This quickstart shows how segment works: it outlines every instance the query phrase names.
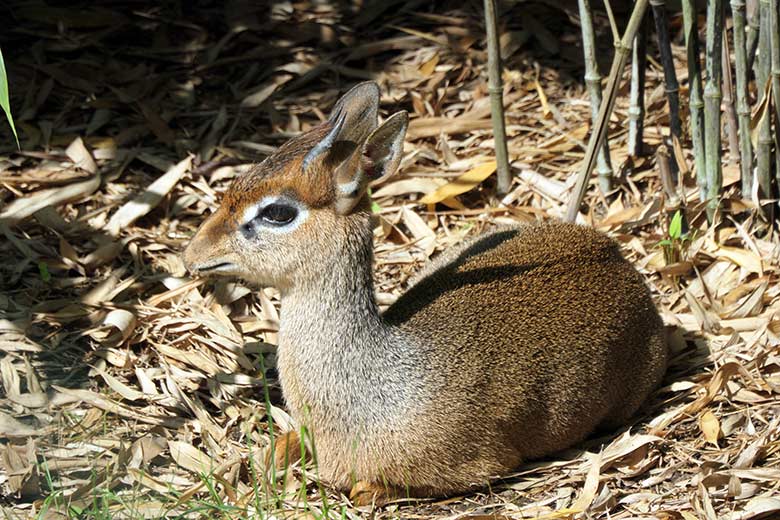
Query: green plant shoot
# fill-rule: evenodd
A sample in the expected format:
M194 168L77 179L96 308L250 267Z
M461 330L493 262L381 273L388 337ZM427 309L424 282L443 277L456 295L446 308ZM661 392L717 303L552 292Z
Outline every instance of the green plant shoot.
M19 149L19 144L18 137L13 120L10 106L10 102L6 71L2 54L0 49L0 105L5 113L10 126L16 141L17 147Z
M683 225L683 212L679 210L674 213L668 225L666 238L658 242L657 246L662 248L666 265L673 264L679 262L683 259L683 254L687 244L691 240L690 233L682 233Z
M673 240L677 240L681 238L682 228L682 214L680 210L676 211L671 220L668 233L670 238Z

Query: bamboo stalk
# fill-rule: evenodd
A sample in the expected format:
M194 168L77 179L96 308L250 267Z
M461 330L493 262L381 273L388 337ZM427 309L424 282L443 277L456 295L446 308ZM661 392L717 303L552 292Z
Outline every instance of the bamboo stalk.
M689 95L690 125L694 155L697 181L701 200L705 199L707 190L706 163L704 132L704 110L701 68L697 20L695 5L695 0L682 0L684 30L687 54L687 64L689 76Z
M582 34L585 69L585 82L590 96L592 121L595 125L602 99L601 86L601 79L596 58L596 48L590 4L589 0L578 0L578 4ZM596 167L598 175L600 187L604 193L610 191L613 172L610 161L608 142L605 138L603 145L599 148Z
M705 113L705 142L707 187L706 198L708 202L708 219L712 220L719 203L719 197L722 184L721 143L721 115L720 106L722 98L721 88L722 70L722 57L723 5L722 0L708 0L706 31L706 58L707 80L704 91Z
M509 192L511 185L511 175L508 162L508 158L503 101L503 88L501 74L501 61L497 25L496 0L484 0L485 20L487 37L488 57L488 90L490 97L492 122L494 137L497 166L497 191L499 195L504 195Z
M585 157L580 171L567 209L566 220L571 222L575 220L586 191L589 178L595 165L596 152L601 145L607 132L608 122L613 110L619 84L634 39L642 21L647 8L648 0L637 0L634 7L626 29L620 42L616 42L616 47L605 93L605 97L601 104L598 118L590 135Z
M760 0L759 5L760 26L758 50L759 55L756 64L756 76L760 99L759 104L763 103L766 92L765 87L770 76L770 57L771 53L770 42L770 12L771 6L768 0ZM771 197L771 149L773 141L771 134L771 117L764 117L759 122L757 144L756 148L757 180L761 193L759 197L767 198Z
M670 154L665 144L661 144L656 151L656 163L658 167L659 175L662 182L662 186L666 195L666 201L665 205L667 210L672 212L681 206L681 199L678 193L677 184L673 177L670 164L671 162Z
M629 121L628 148L629 155L636 157L643 155L644 151L643 135L644 131L644 94L646 79L647 50L646 46L648 27L647 23L643 22L633 42L631 64L630 102L627 114Z
M749 79L748 72L745 22L746 10L745 0L731 0L732 17L734 26L734 42L736 71L736 96L739 133L741 184L743 198L749 199L752 193L754 180L753 169L753 153L750 138L750 118L751 114L749 102Z
M739 144L737 126L737 115L734 98L733 89L733 81L729 48L728 31L724 29L723 36L722 46L723 92L723 105L725 110L729 144L729 163L731 164L740 159Z
M650 4L652 9L655 22L656 33L664 75L665 89L669 104L670 122L670 129L672 134L681 139L681 127L679 115L679 84L677 80L671 48L671 44L668 29L668 22L666 13L665 0L650 0ZM674 167L672 170L674 176Z
M747 0L746 5L747 26L746 39L747 69L752 71L758 45L760 27L759 16L759 0Z
M770 30L771 64L771 76L773 97L774 113L775 163L775 170L776 186L780 186L780 18L780 0L773 0L770 9Z

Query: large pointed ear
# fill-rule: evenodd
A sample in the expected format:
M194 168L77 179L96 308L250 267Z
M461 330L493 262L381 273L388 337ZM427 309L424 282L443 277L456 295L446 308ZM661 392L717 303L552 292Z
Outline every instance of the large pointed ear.
M336 171L336 208L339 213L346 214L350 212L364 194L369 183L380 178L391 175L395 172L402 158L403 144L408 125L408 115L406 111L396 112L370 134L363 145L360 154L356 154L353 159L342 164Z
M356 85L339 99L335 105L328 120L331 129L327 135L306 154L303 163L304 173L315 161L326 157L338 147L341 157L346 158L353 151L359 147L367 137L376 127L380 93L378 85L374 82L369 81ZM342 146L336 146L338 142Z

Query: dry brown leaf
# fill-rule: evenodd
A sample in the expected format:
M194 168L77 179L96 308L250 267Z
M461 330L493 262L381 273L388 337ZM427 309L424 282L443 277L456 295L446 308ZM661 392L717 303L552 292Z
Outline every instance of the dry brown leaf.
M458 177L453 181L439 188L433 192L420 199L420 203L425 204L434 204L466 192L474 188L496 171L496 161L491 161L480 165L465 173Z
M93 175L97 173L98 167L92 155L86 147L81 137L77 137L67 148L65 152L68 157L73 162L75 167L82 169Z
M132 401L144 399L146 397L144 393L136 391L132 388L122 383L114 377L103 370L97 372L104 380L109 387L125 399Z
M531 170L524 169L520 171L519 177L536 191L545 196L560 202L564 202L565 194L567 190L565 183L547 177Z
M761 100L760 102L751 115L750 128L750 135L751 143L754 149L758 148L759 136L759 131L765 119L771 116L771 108L770 110L772 95L771 95L773 86L772 83L771 78L768 78L766 84L762 90L762 94L757 98Z
M416 245L425 252L426 257L430 256L434 251L436 244L436 236L433 231L418 214L406 207L402 208L403 221L416 240Z
M28 196L16 199L9 203L0 214L0 224L7 224L12 225L26 219L38 211L48 206L57 206L86 197L91 194L100 186L101 179L98 174L86 180L59 187L37 191Z
M424 62L418 69L418 70L422 76L427 78L434 72L435 68L439 61L439 54L435 53L432 57Z
M699 426L707 442L717 446L719 437L721 432L719 420L711 411L707 410L699 417Z
M751 251L739 248L723 246L719 246L716 251L717 256L724 258L746 269L751 272L756 273L762 276L764 271L761 258Z
M9 438L21 438L41 435L45 433L39 429L31 427L19 421L10 415L0 411L0 434Z
M393 182L384 186L372 194L373 198L392 197L414 193L422 193L426 194L434 191L446 183L447 180L435 178L424 178L414 177Z
M547 96L538 80L538 76L534 81L534 85L538 94L539 98L542 108L543 117L547 119L552 117L552 111L551 111Z
M643 447L649 444L661 441L661 437L654 435L641 434L631 435L630 432L626 432L605 448L601 455L602 466L600 470L604 471L617 461L622 458Z
M264 83L256 88L249 94L242 99L241 104L243 107L252 108L259 106L264 102L279 89L279 87L290 81L294 76L291 74L280 74L274 76L272 79Z
M190 444L182 441L168 440L168 445L170 454L174 461L181 467L200 476L210 475L219 464L214 457L207 455Z
M163 175L156 180L142 193L133 200L127 203L114 213L106 226L106 230L112 235L117 236L120 231L151 211L173 188L191 167L193 156L189 156L171 168Z
M466 133L475 130L485 130L490 129L492 124L490 119L475 119L463 117L454 118L454 119L443 117L433 117L429 118L420 118L412 120L409 125L407 135L410 140L419 139L429 137L439 137L442 133L447 135Z
M118 346L123 342L132 334L137 321L135 315L130 311L123 309L114 309L106 315L99 327L87 333L95 340L110 346Z
M572 506L572 509L583 512L588 510L596 496L599 485L599 479L601 464L601 458L600 454L590 455L590 468L588 472L580 495Z
M765 515L772 513L776 516L780 516L780 498L770 497L756 497L748 502L742 511L732 514L731 520L747 520L761 516L763 518L770 518Z
M183 422L179 418L159 416L148 413L141 413L132 408L127 407L92 391L80 389L70 389L55 385L51 386L60 393L76 401L82 401L91 405L101 410L134 420L153 425L161 425L170 428L176 428Z

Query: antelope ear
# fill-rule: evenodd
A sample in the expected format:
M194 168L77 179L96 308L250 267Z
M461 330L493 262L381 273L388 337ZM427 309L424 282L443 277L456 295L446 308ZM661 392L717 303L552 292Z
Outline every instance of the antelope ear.
M393 174L396 170L402 157L404 139L408 125L408 115L405 110L394 114L368 136L362 147L361 153L356 155L350 160L343 163L336 171L336 208L339 213L346 214L351 211L364 194L369 183L376 180Z
M378 85L370 81L358 84L341 97L335 105L328 120L331 129L327 135L307 153L302 164L304 173L316 160L328 157L335 148L336 143L341 143L340 150L342 159L346 147L346 155L358 148L372 131L376 128L380 93Z

